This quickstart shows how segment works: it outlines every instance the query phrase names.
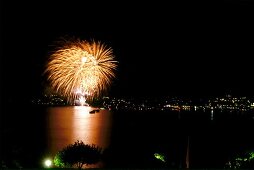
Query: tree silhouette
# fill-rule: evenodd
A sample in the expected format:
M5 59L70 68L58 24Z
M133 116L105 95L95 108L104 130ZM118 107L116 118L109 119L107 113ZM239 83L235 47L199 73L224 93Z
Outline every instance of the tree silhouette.
M54 159L54 162L55 166L60 167L67 167L65 168L72 167L76 167L80 169L84 166L82 165L89 165L94 164L100 161L102 154L102 148L99 147L93 144L91 145L85 144L81 141L77 140L74 144L71 144L65 147L60 151L57 153Z

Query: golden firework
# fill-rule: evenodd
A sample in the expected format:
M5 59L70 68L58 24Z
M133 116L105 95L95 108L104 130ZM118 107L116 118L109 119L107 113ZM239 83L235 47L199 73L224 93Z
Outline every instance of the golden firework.
M89 98L91 99L99 96L102 92L106 91L115 75L115 71L117 66L117 61L114 60L113 52L112 48L109 47L99 41L86 41L77 39L79 40L63 41L58 49L53 52L48 61L46 67L45 72L50 83L52 88L57 92L66 97L70 101L77 99L83 100Z

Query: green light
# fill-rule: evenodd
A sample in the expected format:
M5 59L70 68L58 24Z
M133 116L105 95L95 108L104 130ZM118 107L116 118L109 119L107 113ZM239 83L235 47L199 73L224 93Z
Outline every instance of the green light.
M165 160L165 156L161 154L157 153L154 154L154 155L156 159L158 159L164 162L167 162Z
M254 159L254 151L253 151L249 153L250 155L249 159L251 160Z

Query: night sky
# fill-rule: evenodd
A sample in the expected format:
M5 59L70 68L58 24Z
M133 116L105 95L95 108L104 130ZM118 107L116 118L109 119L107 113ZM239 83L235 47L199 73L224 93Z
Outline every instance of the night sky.
M1 87L4 98L10 100L14 98L28 98L40 93L43 86L43 79L42 74L46 59L55 41L62 37L67 36L88 40L93 39L101 41L112 47L119 64L117 75L110 89L110 95L123 96L163 96L167 95L200 96L222 95L229 93L249 96L254 94L252 76L254 72L252 65L254 37L254 28L253 24L254 12L254 3L250 1L221 1L217 3L210 1L203 2L199 1L190 2L186 1L169 2L165 1L138 2L126 1L113 2L97 1L73 1L66 2L53 0L48 2L44 1L25 2L21 1L11 1L1 2Z

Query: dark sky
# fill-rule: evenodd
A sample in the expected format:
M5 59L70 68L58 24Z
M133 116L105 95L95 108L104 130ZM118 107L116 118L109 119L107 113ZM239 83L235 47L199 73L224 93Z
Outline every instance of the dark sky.
M184 1L171 2L163 1L138 2L132 1L107 2L103 1L77 1L73 0L68 2L60 1L37 1L32 2L16 1L7 1L1 3L1 86L3 94L9 98L18 97L29 97L38 93L41 88L43 67L48 54L52 48L53 42L64 36L72 36L83 39L92 39L101 40L113 48L116 58L119 62L117 76L111 87L110 94L115 95L143 96L180 95L194 96L223 95L228 92L244 95L253 95L254 84L252 80L253 70L252 64L254 37L253 29L254 5L253 1L222 1L218 2L208 1L196 1L192 2Z

